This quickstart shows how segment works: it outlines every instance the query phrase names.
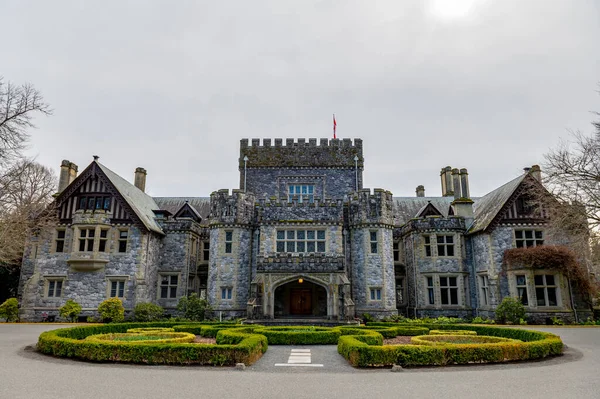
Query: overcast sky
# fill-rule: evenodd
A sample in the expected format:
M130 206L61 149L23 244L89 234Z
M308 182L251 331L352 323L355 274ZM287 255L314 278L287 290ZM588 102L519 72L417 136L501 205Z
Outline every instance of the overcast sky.
M543 154L568 135L568 129L592 133L592 111L600 111L600 0L378 0L94 1L50 1L0 0L0 75L15 83L34 83L54 109L54 116L36 118L38 129L33 131L29 153L58 172L61 159L72 160L83 170L97 153L102 163L131 181L137 165L148 170L147 192L156 196L206 196L220 188L236 188L239 182L237 166L240 138L319 138L332 136L332 113L336 114L339 138L364 139L365 187L383 187L400 196L413 196L417 185L424 184L427 196L440 196L439 170L445 165L469 169L472 196L481 196L518 175L525 166L543 162Z

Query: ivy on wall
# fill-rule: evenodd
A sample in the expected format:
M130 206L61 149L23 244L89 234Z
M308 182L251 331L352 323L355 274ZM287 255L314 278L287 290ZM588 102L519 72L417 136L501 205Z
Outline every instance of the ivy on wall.
M577 284L582 293L593 296L598 292L598 285L589 274L586 267L579 261L577 256L570 248L563 246L554 246L545 245L536 247L507 249L504 253L502 266L504 271L512 270L531 269L551 269L559 271L573 282Z

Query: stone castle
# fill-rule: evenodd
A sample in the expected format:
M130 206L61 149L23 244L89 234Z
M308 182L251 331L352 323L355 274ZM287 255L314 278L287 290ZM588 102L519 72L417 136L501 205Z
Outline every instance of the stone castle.
M56 202L58 224L29 239L23 260L19 290L22 320L41 320L42 314L57 315L57 309L70 297L82 305L85 315L95 315L99 303L110 297L119 297L129 312L140 302L156 303L173 313L180 298L193 292L207 299L215 315L225 318L240 317L255 319L310 319L349 320L367 313L376 317L400 314L407 316L493 316L495 308L505 296L519 297L526 306L529 318L540 321L553 316L572 318L574 296L565 277L558 270L526 269L507 271L502 267L504 250L552 243L545 231L548 216L526 204L528 188L541 185L541 170L535 165L482 198L471 198L467 169L441 168L441 197L426 197L423 186L416 187L416 197L394 197L388 190L363 188L363 141L346 139L274 139L242 139L238 164L240 175L239 189L215 191L208 197L150 197L145 192L146 169L136 168L133 185L95 159L80 175L76 164L63 160Z

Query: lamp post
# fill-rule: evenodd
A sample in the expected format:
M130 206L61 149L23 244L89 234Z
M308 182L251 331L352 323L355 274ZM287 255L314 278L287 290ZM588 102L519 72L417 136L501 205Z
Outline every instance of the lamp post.
M244 162L244 192L248 191L247 190L246 188L246 184L247 178L246 180L247 172L247 163L249 159L247 156L244 156L243 160Z
M355 172L356 188L356 192L358 192L358 158L359 160L358 156L355 155L354 159L355 163Z

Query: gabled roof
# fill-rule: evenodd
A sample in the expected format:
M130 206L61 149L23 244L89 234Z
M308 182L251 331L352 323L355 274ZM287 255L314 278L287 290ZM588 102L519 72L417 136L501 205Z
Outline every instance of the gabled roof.
M428 204L424 206L418 211L416 216L419 217L431 216L433 215L442 216L442 215L441 211L434 206L430 201Z
M194 219L198 222L202 221L202 217L195 208L191 206L187 201L177 212L174 216L176 217L174 218L182 217L186 217L181 215L191 214Z
M474 202L474 222L470 229L469 233L474 233L487 229L520 185L528 174L523 174L489 193Z
M448 217L448 213L450 208L450 205L454 199L453 197L393 197L394 205L394 221L396 225L400 226L405 224L411 219L418 217L419 213L425 209L430 204L439 211L442 217Z
M122 196L144 225L148 230L163 234L164 233L158 224L155 219L155 215L153 211L160 209L153 198L97 161L94 161L102 172L106 175L110 182Z
M161 210L166 210L170 212L174 215L187 203L203 220L207 220L210 213L210 197L153 197L154 200Z

